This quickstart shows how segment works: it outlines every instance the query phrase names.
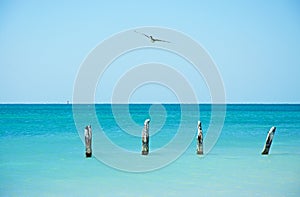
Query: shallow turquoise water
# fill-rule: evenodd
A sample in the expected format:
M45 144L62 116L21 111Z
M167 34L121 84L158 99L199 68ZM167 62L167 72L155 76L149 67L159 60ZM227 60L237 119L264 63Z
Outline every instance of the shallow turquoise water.
M217 143L212 150L204 157L195 155L196 142L194 141L180 158L163 168L148 173L130 173L114 169L98 161L95 157L87 160L84 156L84 146L77 132L73 118L72 105L0 105L0 196L99 196L189 196L193 195L206 196L300 196L300 105L228 105L224 127ZM114 143L123 148L140 154L140 138L128 135L115 122L110 105L96 105L97 114L102 127L106 134ZM150 140L150 151L161 148L176 135L176 130L180 123L180 105L164 105L166 121L162 127ZM138 132L142 131L143 120L149 117L148 111L151 105L131 105L130 110L132 117L141 128ZM277 128L269 156L261 156L261 152L265 141L266 135L271 126L276 126ZM205 136L210 120L210 105L200 105L200 116ZM154 122L150 122L150 132L159 126ZM149 158L156 156L150 152ZM160 108L155 113L159 116ZM164 116L164 111L160 112Z

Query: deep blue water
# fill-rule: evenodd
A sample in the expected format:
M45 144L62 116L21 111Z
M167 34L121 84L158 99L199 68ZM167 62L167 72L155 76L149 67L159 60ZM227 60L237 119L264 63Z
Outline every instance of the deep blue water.
M67 195L84 196L88 195L109 196L140 196L145 191L144 187L148 187L146 196L172 196L195 195L203 192L203 196L266 196L300 196L300 105L286 104L275 105L243 104L227 105L225 121L221 134L214 148L204 157L195 155L196 144L195 139L182 156L162 169L145 173L129 173L114 169L102 163L95 158L89 159L84 158L84 145L79 137L72 113L72 105L65 105L1 104L0 109L0 196L63 196ZM162 148L176 136L177 129L181 124L181 105L172 104L164 105L155 105L145 104L129 105L130 116L136 125L132 126L132 122L122 119L122 114L127 105L114 105L116 111L112 112L110 104L98 104L96 108L97 117L103 131L112 142L123 149L140 154L141 142L140 136L133 136L126 132L133 128L135 133L140 134L143 127L143 121L147 118L151 118L150 129L150 153L149 158L154 157L151 152ZM200 117L194 117L188 113L186 118L197 119L201 120L205 137L208 128L211 123L211 105L200 105ZM268 130L273 126L277 127L272 147L268 156L260 156ZM196 134L197 130L196 125L184 125L186 129ZM116 124L115 117L117 112L120 116L120 124ZM189 105L191 113L196 106ZM92 125L94 133L98 131L96 126Z

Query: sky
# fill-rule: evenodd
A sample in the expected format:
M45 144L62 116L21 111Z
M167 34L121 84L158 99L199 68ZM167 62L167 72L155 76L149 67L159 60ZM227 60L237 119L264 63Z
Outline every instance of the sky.
M300 4L297 0L275 1L177 1L105 1L18 1L0 0L0 103L64 103L72 100L74 84L82 62L95 47L111 36L124 31L140 27L151 26L169 28L184 33L201 45L214 61L222 78L225 89L227 103L300 103L300 8ZM193 83L195 77L192 70L183 66L184 62L174 56L158 50L140 50L119 59L112 65L106 79L118 72L117 68L123 64L134 65L148 61L157 61L161 58L172 64ZM147 84L134 91L130 102L176 102L174 94L165 87L157 84ZM99 87L96 91L95 102L110 102L113 84ZM211 102L210 93L203 78L198 75L201 85L195 91L199 102ZM153 55L151 60L147 54Z

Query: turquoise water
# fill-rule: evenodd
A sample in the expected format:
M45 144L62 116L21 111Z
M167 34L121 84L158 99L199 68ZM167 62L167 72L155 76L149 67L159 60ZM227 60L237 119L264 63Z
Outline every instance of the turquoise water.
M195 155L196 147L195 139L187 150L180 158L163 168L145 173L133 173L117 170L106 165L94 158L88 159L84 158L84 145L77 132L73 118L72 105L0 105L0 196L144 196L271 196L300 196L300 105L228 105L226 115L224 127L216 145L206 156L199 156ZM159 130L150 138L150 153L149 158L153 157L151 152L162 147L176 136L176 130L180 124L180 105L163 105L164 111L159 108L155 112L158 117L165 118L165 122L161 127L153 120L150 124L150 131ZM116 124L110 105L97 105L96 109L98 118L102 128L111 141L124 149L140 154L141 144L139 137L130 136ZM152 105L130 105L130 111L133 119L140 127L139 133L141 133L144 119L149 117L148 111ZM270 153L267 157L261 155L267 133L272 125L277 127ZM210 105L200 105L200 117L205 135L211 118ZM195 135L197 130L196 125L187 125L188 129L195 127ZM125 126L130 127L130 124L125 122ZM118 111L124 107L120 105Z

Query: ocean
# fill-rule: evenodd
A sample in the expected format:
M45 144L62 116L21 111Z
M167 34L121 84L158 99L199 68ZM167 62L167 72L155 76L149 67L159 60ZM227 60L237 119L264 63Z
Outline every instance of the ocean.
M212 106L208 104L194 105L166 104L161 105L141 104L119 105L102 104L83 106L81 114L73 115L74 106L65 104L0 104L0 196L138 196L300 196L300 104L227 104L224 122L212 121ZM201 156L196 154L196 144L197 124L196 120L201 120L205 142L210 125L222 124L221 130L213 135L217 141L211 148L206 150L205 155ZM141 156L141 135L144 119L151 118L150 127L150 151L148 156ZM84 130L83 124L91 124L93 131L93 158L85 158L85 147L82 138ZM268 131L272 126L276 126L276 131L269 155L261 155ZM94 109L98 123L90 121L88 113L83 112L88 108ZM82 115L81 122L74 117ZM181 128L184 135L177 134ZM183 112L181 108L188 108L187 112ZM192 110L197 108L199 115ZM129 114L125 113L128 106ZM185 133L193 138L186 137ZM101 139L100 133L104 133ZM185 117L181 115L187 113Z

